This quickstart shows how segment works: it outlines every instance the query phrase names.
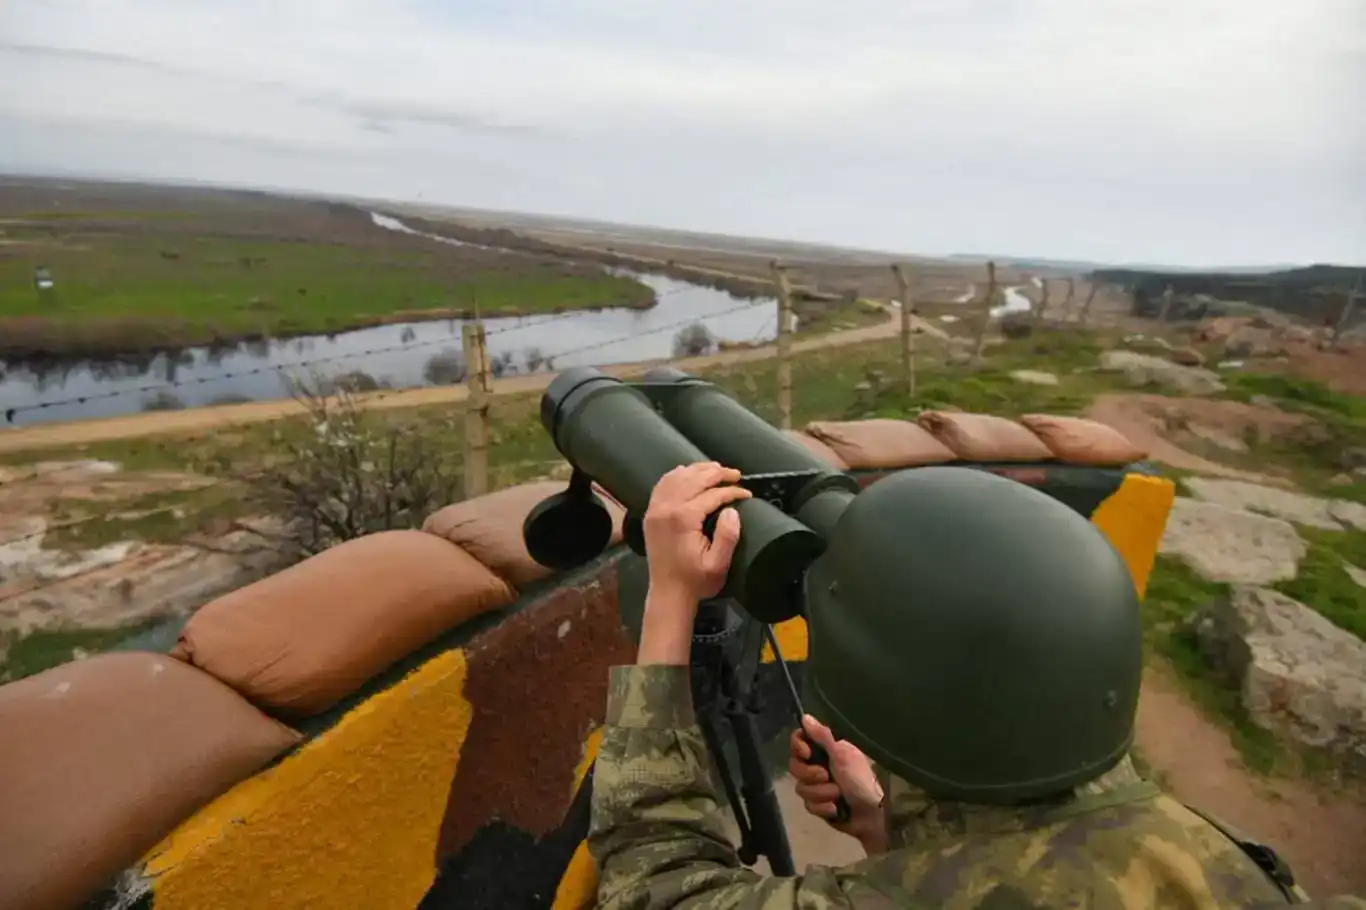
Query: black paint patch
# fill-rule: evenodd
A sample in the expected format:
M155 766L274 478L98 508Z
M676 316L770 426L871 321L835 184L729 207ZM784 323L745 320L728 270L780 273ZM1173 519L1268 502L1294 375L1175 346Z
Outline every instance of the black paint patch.
M575 851L587 835L593 776L590 769L560 827L541 839L500 821L494 821L479 828L461 851L443 862L436 880L416 910L547 910L552 906L558 886Z
M146 892L130 904L121 902L127 900L126 896L121 894L113 885L105 888L90 898L76 910L136 910L153 910L153 899L151 891Z

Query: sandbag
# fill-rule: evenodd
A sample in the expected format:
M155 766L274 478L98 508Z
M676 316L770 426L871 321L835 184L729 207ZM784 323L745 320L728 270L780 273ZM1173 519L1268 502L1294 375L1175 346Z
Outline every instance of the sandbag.
M1008 419L993 415L940 411L926 411L918 419L921 426L962 460L988 462L1014 462L1052 460L1054 454L1040 439L1023 426Z
M0 906L10 910L68 910L81 904L134 863L185 818L298 743L299 734L260 712L219 681L162 653L108 653L73 662L0 687Z
M844 461L830 446L806 433L793 430L782 430L783 435L793 441L797 442L822 461L840 470L846 470L850 467Z
M1070 463L1101 466L1126 465L1143 459L1149 454L1117 430L1100 422L1083 418L1036 414L1020 417L1020 422L1043 441L1059 460Z
M265 709L289 716L308 716L328 709L388 666L461 623L512 601L516 596L508 584L459 547L439 537L416 530L382 532L342 543L283 571L211 602L189 619L172 654L202 668Z
M551 495L566 491L566 482L531 483L504 489L443 508L428 517L421 529L459 546L516 588L523 588L549 575L553 571L533 561L525 545L522 530L526 517L537 504ZM615 501L599 493L613 519L612 546L621 541L624 512Z
M805 432L830 447L850 470L888 469L944 463L955 459L955 454L924 429L909 421L879 418L859 421L820 421L807 424Z

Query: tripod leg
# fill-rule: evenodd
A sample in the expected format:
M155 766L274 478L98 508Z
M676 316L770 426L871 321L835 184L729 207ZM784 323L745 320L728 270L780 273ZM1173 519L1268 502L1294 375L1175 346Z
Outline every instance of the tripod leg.
M737 848L737 855L744 865L753 865L757 858L757 852L754 843L754 833L748 819L745 806L742 802L740 793L736 789L717 730L711 714L698 714L698 720L726 797L733 813L740 836L740 842Z
M795 865L779 805L760 750L758 733L753 715L733 703L727 709L728 720L732 728L741 774L741 790L752 831L755 851L767 857L771 871L776 876L792 876L796 874Z

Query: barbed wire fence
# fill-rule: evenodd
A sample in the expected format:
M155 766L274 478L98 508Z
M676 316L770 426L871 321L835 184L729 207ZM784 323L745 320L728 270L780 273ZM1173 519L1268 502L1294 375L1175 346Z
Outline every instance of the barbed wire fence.
M492 434L492 400L498 396L494 381L494 362L488 351L487 339L576 317L582 312L574 310L542 317L531 317L487 331L481 320L463 320L460 330L441 337L299 360L291 363L113 390L101 393L38 402L6 409L5 420L12 423L21 414L104 399L170 391L177 388L272 372L282 374L386 354L442 346L453 347L459 337L464 356L465 474L466 496L487 493L489 482L488 448ZM718 312L698 314L647 329L560 350L550 355L547 364L666 332L675 332L708 320L768 307L771 314L742 346L751 348L774 343L778 350L772 359L779 372L778 415L784 430L791 425L791 386L789 377L785 395L781 377L785 366L790 376L794 322L792 293L784 279L787 268L773 262L776 308L771 301L747 302ZM1049 280L1035 282L1041 296L1022 317L1047 325L1093 327L1101 323L1091 310L1098 286L1092 285L1079 310L1073 313L1074 282L1067 280L1068 292L1059 311L1048 312ZM971 344L977 361L989 328L1002 320L991 312L1003 304L1003 294L1012 290L1019 294L1022 287L1001 288L996 280L995 263L987 263L985 292L964 303L964 318L975 322ZM893 309L899 311L901 358L907 387L914 390L916 332L911 327L916 305L907 277L913 268L901 265L897 281L901 291ZM41 527L27 533L0 538L0 547L11 548L42 540L48 534L73 529L106 517L97 514ZM61 462L0 478L0 489L72 471L71 462ZM97 565L25 586L15 593L30 595L105 567ZM392 388L356 395L363 408L369 409L388 399L410 395L415 388ZM173 428L167 434L191 440L217 434L240 424L231 420L231 406L226 406L225 419L200 434L175 434ZM660 297L692 290L686 287L663 292ZM241 423L253 423L287 415L283 413ZM671 356L659 359L665 363L679 358Z

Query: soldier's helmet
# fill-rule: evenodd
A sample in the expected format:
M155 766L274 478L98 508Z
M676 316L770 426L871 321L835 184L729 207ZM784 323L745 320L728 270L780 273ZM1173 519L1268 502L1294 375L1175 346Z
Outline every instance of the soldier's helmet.
M945 467L903 471L876 482L856 498L841 517L826 553L813 565L806 579L810 646L806 684L806 709L891 772L940 799L1004 805L1049 796L1095 778L1117 764L1131 746L1141 675L1141 632L1138 600L1129 570L1119 553L1088 519L1056 499L1023 484L977 470Z

